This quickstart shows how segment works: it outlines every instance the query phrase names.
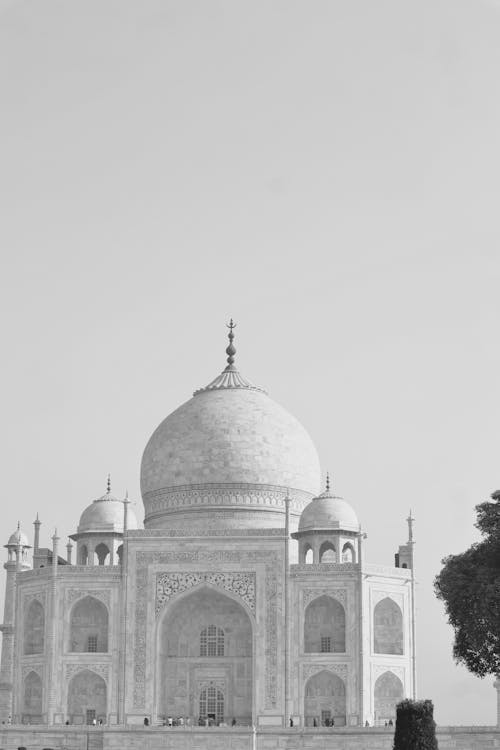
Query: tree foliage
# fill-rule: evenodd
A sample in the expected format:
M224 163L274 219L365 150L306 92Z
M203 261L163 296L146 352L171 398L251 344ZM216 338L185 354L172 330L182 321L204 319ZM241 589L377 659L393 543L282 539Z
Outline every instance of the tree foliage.
M433 717L433 703L429 700L415 701L407 699L399 703L396 710L396 723L393 749L398 750L438 750L438 745L435 733L435 723Z
M436 595L444 602L449 621L453 628L455 636L453 654L456 660L463 663L473 673L481 677L490 674L500 674L500 490L491 495L492 502L486 502L476 506L477 516L476 526L483 536L483 540L473 545L463 553L449 556L442 561L444 566L442 570L435 580Z

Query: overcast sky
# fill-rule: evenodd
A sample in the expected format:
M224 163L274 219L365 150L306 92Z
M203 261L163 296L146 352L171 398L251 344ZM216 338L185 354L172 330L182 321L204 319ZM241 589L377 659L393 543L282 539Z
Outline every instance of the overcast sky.
M140 518L139 466L143 449L156 424L225 366L225 323L231 315L237 320L237 362L247 377L262 385L308 428L337 492L352 503L368 536L365 555L369 562L391 564L397 547L407 539L406 519L410 506L416 518L419 695L433 700L440 724L494 724L496 717L493 677L480 681L452 662L452 632L431 587L445 555L462 551L476 540L474 506L500 486L498 374L499 370L500 4L492 1L430 0L197 0L0 0L0 192L2 388L2 525L5 542L19 520L28 532L38 510L45 545L57 524L63 546L85 507L104 492L108 470L117 495L130 491Z

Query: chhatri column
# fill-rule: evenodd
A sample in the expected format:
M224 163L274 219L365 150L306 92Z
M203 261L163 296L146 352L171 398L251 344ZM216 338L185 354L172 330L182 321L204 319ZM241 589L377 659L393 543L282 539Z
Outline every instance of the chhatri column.
M16 590L16 571L17 565L16 554L13 548L7 545L8 551L8 559L4 566L6 573L6 580L4 614L3 623L0 627L2 634L2 650L0 666L0 721L7 723L12 714L13 671L14 661L15 608Z

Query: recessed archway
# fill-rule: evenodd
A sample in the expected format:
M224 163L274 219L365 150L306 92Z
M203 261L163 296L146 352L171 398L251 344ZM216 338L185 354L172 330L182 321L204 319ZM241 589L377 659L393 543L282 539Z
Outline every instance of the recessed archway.
M69 650L73 652L84 653L108 652L108 611L105 605L93 596L86 596L78 601L71 610L70 621L70 637Z
M39 675L32 670L26 677L24 682L23 705L23 723L37 724L43 721L42 715L43 709L43 692L42 681Z
M313 600L306 608L304 619L304 653L318 653L345 652L346 648L345 639L345 611L343 606L338 600L326 595L322 595Z
M376 679L374 690L374 707L376 720L385 720L394 719L396 714L396 704L404 698L404 689L401 681L392 671L386 671Z
M68 687L68 719L73 724L92 724L94 720L98 721L101 720L106 724L107 706L107 690L106 683L103 678L90 670L82 670L75 675L71 680Z
M305 726L328 726L333 721L336 726L342 726L346 724L346 693L344 681L337 675L327 670L323 670L310 678L305 685L304 702Z
M234 717L238 724L251 724L252 718L253 683L253 631L251 618L243 605L225 593L210 586L205 585L180 596L169 605L159 623L158 633L157 713L159 718L178 717L189 718L192 724L208 721L230 723ZM207 712L205 716L200 715L204 706Z
M401 655L403 654L403 619L401 609L391 597L386 597L375 605L374 614L374 653Z
M42 654L44 650L44 633L45 615L43 606L38 600L33 600L30 604L25 613L24 634L24 655Z

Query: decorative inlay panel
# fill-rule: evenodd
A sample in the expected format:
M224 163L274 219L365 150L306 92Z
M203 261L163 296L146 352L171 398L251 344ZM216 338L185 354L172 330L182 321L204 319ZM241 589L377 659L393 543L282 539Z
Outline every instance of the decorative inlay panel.
M24 609L30 604L32 600L37 600L45 609L46 603L46 591L29 592L25 594L23 598L24 604Z
M324 670L329 671L335 674L345 682L347 678L347 674L348 668L346 664L331 662L327 662L323 663L316 663L304 664L302 669L303 679L304 682L312 676Z
M210 565L231 564L252 567L260 562L265 564L266 634L265 655L265 707L274 709L277 703L278 623L278 575L282 568L278 564L278 553L274 550L191 550L193 551L153 552L136 552L136 558L134 652L134 679L133 702L135 709L144 709L146 700L146 665L148 622L148 566L153 565L177 565L184 563L199 565L203 569ZM255 598L255 582L252 594ZM231 576L235 573L222 574ZM249 575L247 572L239 575Z
M78 599L83 598L87 596L91 596L102 601L109 607L110 601L110 591L102 589L66 589L66 601L69 606L74 603Z
M251 611L255 614L255 592L256 586L255 573L247 572L173 572L171 573L159 573L156 577L156 594L155 613L157 618L165 605L175 596L202 583L207 583L219 587L236 595L244 601Z
M325 588L308 588L303 590L303 603L304 609L312 600L324 595L325 595L337 600L346 608L347 598L347 589Z
M107 683L109 676L109 665L100 663L69 663L71 664L66 664L65 671L66 680L68 681L77 673L81 671L86 671L86 670L94 672L103 678Z

